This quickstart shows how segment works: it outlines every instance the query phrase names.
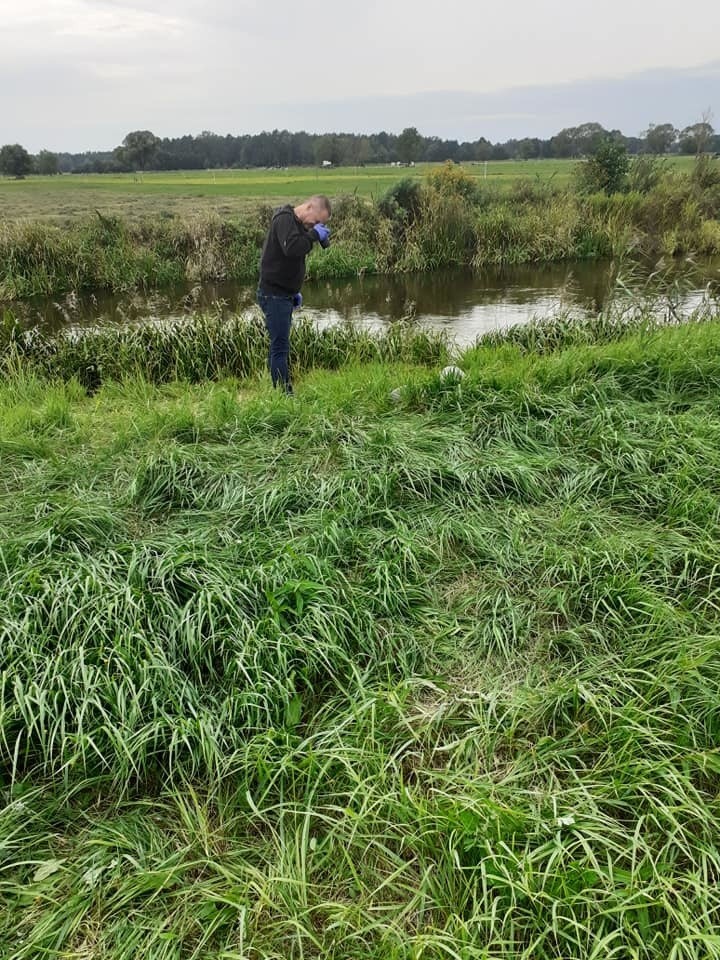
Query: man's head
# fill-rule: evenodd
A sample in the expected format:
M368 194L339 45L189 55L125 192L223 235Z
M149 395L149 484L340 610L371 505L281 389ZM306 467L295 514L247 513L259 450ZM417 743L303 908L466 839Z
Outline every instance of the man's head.
M304 202L294 208L294 213L305 226L311 227L318 223L325 224L330 219L331 213L330 200L324 195L314 195Z

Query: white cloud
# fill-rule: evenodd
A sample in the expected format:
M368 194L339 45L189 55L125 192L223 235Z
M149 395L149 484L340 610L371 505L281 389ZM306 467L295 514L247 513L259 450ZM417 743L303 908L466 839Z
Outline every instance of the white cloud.
M161 40L171 34L179 35L189 26L176 18L131 10L93 10L85 15L77 15L60 24L56 32L57 37L93 42L99 41L114 44L121 43L140 37L147 38L155 34L155 40Z

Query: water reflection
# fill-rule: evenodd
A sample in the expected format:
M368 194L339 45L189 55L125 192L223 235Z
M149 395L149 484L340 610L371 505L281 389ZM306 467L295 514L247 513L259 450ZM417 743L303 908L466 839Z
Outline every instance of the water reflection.
M385 277L369 277L349 283L318 283L312 299L319 309L345 309L349 317L359 305L383 318L400 319L414 308L416 315L451 319L464 317L477 306L504 304L519 306L541 300L552 300L553 304L580 303L587 309L600 309L617 274L613 264L581 262L572 264L526 265L473 272L464 270L442 271L433 274ZM357 297L358 292L362 294L360 304Z
M501 267L475 272L460 269L433 273L308 283L304 290L306 314L324 325L347 319L380 328L405 317L414 317L419 324L446 330L459 344L473 341L479 333L563 312L581 316L599 312L618 291L618 266L612 262L582 262ZM36 298L11 307L23 324L55 329L68 324L79 326L109 322L116 323L171 319L210 309L229 313L253 308L255 287L228 282L203 284L150 293L68 295L60 298ZM678 305L688 310L701 301L708 283L717 290L720 283L720 259L698 263L674 263L661 274L664 285L673 289ZM643 290L650 272L636 269L627 277L630 290Z

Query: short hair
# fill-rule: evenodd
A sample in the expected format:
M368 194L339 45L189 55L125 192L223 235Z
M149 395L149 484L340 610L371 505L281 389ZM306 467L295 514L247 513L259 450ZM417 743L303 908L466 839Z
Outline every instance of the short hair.
M309 198L313 205L318 206L325 209L329 217L331 214L331 205L329 200L326 195L318 194L319 195L314 195Z

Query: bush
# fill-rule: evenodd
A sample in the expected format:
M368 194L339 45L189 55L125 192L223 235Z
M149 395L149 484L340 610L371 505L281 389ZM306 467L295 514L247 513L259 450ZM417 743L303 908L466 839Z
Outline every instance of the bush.
M599 146L595 154L580 164L575 171L575 179L578 190L583 193L603 192L609 195L623 191L627 186L627 180L630 163L625 146L611 139L606 139Z
M478 187L475 179L467 174L461 167L448 161L440 168L430 171L426 178L427 185L430 190L444 196L459 197L471 203L477 202L478 196Z
M419 182L410 178L404 178L388 190L378 203L379 210L384 216L404 224L415 221L420 209L422 189Z

